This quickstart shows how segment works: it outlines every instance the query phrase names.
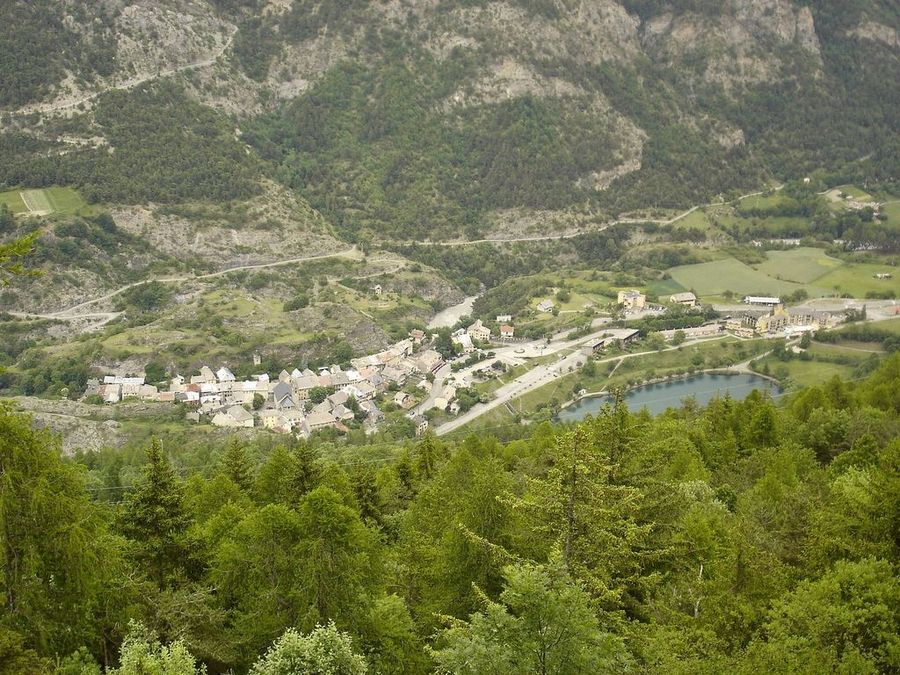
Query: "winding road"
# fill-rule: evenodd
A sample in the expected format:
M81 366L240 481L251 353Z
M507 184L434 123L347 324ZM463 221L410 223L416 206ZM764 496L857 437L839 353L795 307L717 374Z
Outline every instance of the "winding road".
M221 47L207 57L179 66L158 71L154 73L135 76L117 84L111 84L91 94L75 100L60 102L54 102L31 104L17 110L7 111L1 111L4 115L15 116L24 116L32 114L51 114L75 108L90 102L111 91L131 89L145 83L170 76L185 71L208 67L214 64L230 47L237 31L235 27L228 35Z
M85 308L110 299L132 288L155 281L161 283L175 283L204 280L239 271L256 270L309 261L337 257L349 257L357 253L357 247L354 245L344 251L305 257L297 257L266 263L236 266L209 273L188 276L153 278L125 285L101 296L87 300L65 309L47 313L35 312L10 312L10 314L23 318L37 318L65 320L96 318L105 323L117 317L120 313L112 312L80 312ZM460 246L482 243L506 243L564 239L576 237L585 233L581 231L567 234L535 236L505 239L492 238L464 241L440 241L393 243L397 245ZM211 65L226 51L233 38L233 33L220 50L212 57L163 72L152 77L140 78L128 83L111 87L106 90L127 88L155 78L183 70ZM723 202L713 202L705 204L697 205L670 219L664 220L626 218L615 220L591 231L600 231L617 224L649 222L663 225L672 224L686 217L698 209L723 204ZM731 201L739 201L746 198L763 194L769 190L763 190L742 195ZM89 100L105 92L99 92L83 100ZM784 185L779 185L771 189L780 190Z
M128 290L151 282L172 283L200 281L221 276L235 272L264 269L291 264L338 257L353 257L358 251L355 245L342 251L319 255L293 258L266 263L236 266L209 273L188 276L152 278L128 284L106 294L80 303L65 309L48 313L25 313L9 312L14 316L49 319L66 320L101 317L115 318L120 313L110 312L96 312L78 313L81 309L110 299Z
M605 223L599 227L560 234L528 236L504 238L497 237L470 240L422 241L393 241L384 243L393 246L435 246L456 247L487 243L499 244L506 243L547 241L568 239L595 232L600 232L610 227L621 224L633 224L650 223L658 225L671 225L688 216L699 209L715 206L722 206L733 202L737 202L750 197L762 195L770 191L777 191L783 188L783 184L774 187L741 195L726 202L713 202L696 205L673 217L668 219L636 218L621 218Z

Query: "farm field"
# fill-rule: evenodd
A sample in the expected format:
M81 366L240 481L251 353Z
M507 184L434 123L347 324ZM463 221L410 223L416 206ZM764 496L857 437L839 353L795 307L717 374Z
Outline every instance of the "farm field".
M734 258L727 258L722 260L676 267L669 270L672 279L686 289L692 289L700 296L720 296L727 290L741 295L754 294L778 295L789 294L805 286L803 284L776 279L741 262ZM824 291L816 293L807 288L811 295L825 295Z
M881 212L886 215L889 223L894 224L900 223L900 199L893 199L887 203L881 208Z
M863 299L867 293L892 292L900 297L900 274L896 274L890 279L875 279L875 273L894 273L897 269L888 261L883 264L847 262L828 256L820 249L803 247L782 251L770 251L765 262L751 266L733 258L676 267L669 269L670 280L652 283L649 289L659 294L692 288L701 297L709 298L720 297L726 290L741 295L752 294L785 295L802 288L812 297L818 297L844 294Z
M73 188L57 187L42 189L28 189L0 192L0 203L6 204L14 214L33 212L45 215L53 213L75 213L87 206L83 198Z
M878 322L876 325L878 329L885 330L889 331L893 333L900 334L900 318Z
M5 192L0 192L0 204L4 204L15 214L21 213L27 211L27 207L21 197L19 191L9 191Z
M744 213L755 210L767 211L772 209L784 202L786 198L779 192L771 192L773 193L747 197L740 201L736 209L741 213Z
M708 233L718 231L708 214L705 210L699 209L682 218L671 225L677 229L684 229L693 228L701 230Z
M771 277L804 284L808 284L843 265L843 261L826 255L821 249L806 247L801 247L782 251L770 251L767 255L767 260L754 268Z
M855 297L865 297L866 293L892 291L900 297L900 272L897 268L884 264L860 263L849 263L832 271L816 280L816 286L823 288L831 292L845 293ZM893 274L892 279L876 279L874 274L888 272Z

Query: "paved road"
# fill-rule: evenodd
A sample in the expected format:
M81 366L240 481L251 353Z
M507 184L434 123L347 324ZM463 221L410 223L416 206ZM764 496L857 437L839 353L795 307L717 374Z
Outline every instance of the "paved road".
M409 414L422 414L434 407L435 400L443 395L444 383L452 371L451 365L447 362L435 372L435 377L428 397L418 405L411 410Z

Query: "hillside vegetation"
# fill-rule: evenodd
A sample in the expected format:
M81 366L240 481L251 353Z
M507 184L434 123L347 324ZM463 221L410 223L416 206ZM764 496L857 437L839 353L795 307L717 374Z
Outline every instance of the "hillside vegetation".
M254 181L272 175L310 201L349 240L368 234L402 240L478 234L494 214L516 207L527 211L576 210L613 214L641 207L685 207L722 193L817 172L831 185L861 177L890 184L898 174L898 11L893 3L876 0L796 2L781 0L658 3L642 0L552 3L533 0L389 4L354 2L293 2L267 6L255 1L156 4L147 0L128 6L84 7L79 3L8 3L0 34L13 51L22 42L23 61L0 64L0 108L13 111L24 103L99 93L134 76L147 85L97 96L60 117L51 111L6 117L0 147L13 160L0 170L0 186L75 184L92 200L130 203L241 199L255 192ZM55 58L41 59L38 47L50 38L65 46ZM157 71L180 83L152 84ZM119 42L100 39L110 31Z
M97 673L97 662L131 672L193 673L201 663L214 672L540 673L558 673L879 672L896 671L900 599L896 582L900 355L894 355L864 381L833 380L795 395L781 408L759 392L740 402L724 397L701 409L691 403L655 418L629 413L621 400L578 426L509 427L506 442L487 432L447 446L429 435L412 446L246 443L236 436L225 444L155 426L162 438L143 448L79 453L74 462L60 460L57 441L6 407L0 409L0 450L10 487L1 491L6 553L2 560L4 670L9 673Z

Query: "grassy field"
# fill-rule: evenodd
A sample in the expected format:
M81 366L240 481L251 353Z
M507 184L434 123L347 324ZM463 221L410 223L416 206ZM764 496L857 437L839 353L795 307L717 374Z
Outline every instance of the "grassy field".
M872 196L863 190L853 185L843 185L837 187L835 189L848 195L855 200L866 201L872 200Z
M893 199L885 204L881 209L882 213L887 216L889 223L894 224L900 223L900 199Z
M699 296L718 296L727 290L743 295L750 294L788 294L805 286L793 282L776 279L733 258L672 268L668 270L673 280L685 288L693 289Z
M647 285L647 290L651 293L655 294L661 298L665 296L685 291L687 289L675 280L671 278L667 279L654 281Z
M755 210L768 211L780 205L786 198L779 192L771 192L773 193L748 197L740 201L737 207L739 212L744 213Z
M0 192L0 204L4 204L15 214L21 213L28 210L22 199L19 191L8 191L6 192Z
M879 323L874 324L877 328L889 331L893 333L900 334L900 318L877 322Z
M794 360L787 362L782 362L772 357L768 357L759 361L757 365L757 371L764 365L768 367L769 373L776 377L791 388L808 387L824 383L836 376L845 379L852 379L855 366L817 361L806 361Z
M858 366L875 355L880 357L886 353L875 343L840 342L836 344L813 342L807 352L813 356L813 360L807 361L796 359L784 362L769 355L756 363L755 370L767 373L779 379L782 383L790 388L806 387L824 383L836 375L844 379L852 379Z
M773 278L805 284L809 284L843 265L843 261L826 255L821 249L806 247L800 247L788 250L768 252L766 261L754 268Z
M48 200L54 212L69 213L77 212L87 206L86 202L76 190L70 188L60 187L52 187L42 191Z
M783 251L769 251L767 260L753 267L733 258L670 268L671 281L652 283L649 288L655 293L675 292L675 285L696 291L700 297L719 298L726 289L738 294L785 295L802 288L812 297L830 296L839 293L863 299L868 292L892 291L900 297L900 272L888 260L883 264L847 262L826 255L821 249L802 247ZM880 280L875 278L875 273L894 272L893 278Z
M699 209L673 223L672 228L680 229L696 228L708 233L716 233L718 232L709 215L705 210Z
M78 192L71 188L59 187L52 187L47 189L19 190L8 191L0 193L0 203L6 204L13 213L26 213L30 211L35 211L48 214L53 213L76 213L88 206Z
M832 271L816 280L816 286L831 291L837 291L850 294L854 297L864 297L868 291L893 291L900 297L900 272L897 268L884 264L858 263L849 263ZM884 272L893 273L893 279L875 279L874 274Z

